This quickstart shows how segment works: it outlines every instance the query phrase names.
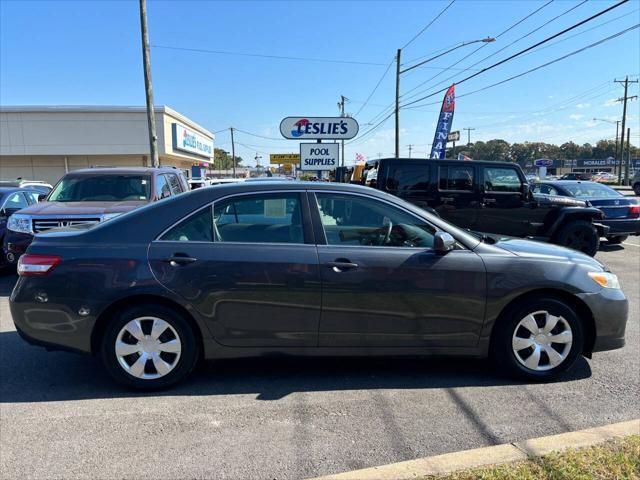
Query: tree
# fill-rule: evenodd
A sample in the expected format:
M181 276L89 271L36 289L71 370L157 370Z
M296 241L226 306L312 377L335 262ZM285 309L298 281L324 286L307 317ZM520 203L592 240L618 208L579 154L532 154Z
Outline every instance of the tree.
M610 157L615 157L616 146L615 141L611 140L599 140L596 145L593 149L593 158L600 158L604 159Z
M579 146L573 142L569 141L561 145L560 148L564 159L570 159L572 160L578 157Z
M579 147L578 151L577 158L582 159L589 159L594 158L593 155L593 149L591 145L592 144L586 143Z
M214 154L213 169L222 170L227 170L233 168L233 164L231 156L229 153L222 149L214 148ZM236 155L235 160L236 167L240 166L242 162L242 158Z

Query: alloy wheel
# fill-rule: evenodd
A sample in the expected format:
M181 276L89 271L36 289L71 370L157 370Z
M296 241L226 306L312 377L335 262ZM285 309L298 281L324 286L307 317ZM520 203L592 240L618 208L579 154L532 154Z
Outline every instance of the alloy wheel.
M176 330L166 321L156 317L149 316L136 318L126 323L118 333L115 343L115 353L119 364L129 374L137 378L147 380L160 378L171 372L177 365L181 355L182 345Z
M569 323L561 316L555 316L545 310L541 310L528 314L517 324L512 337L512 349L517 360L528 369L536 371L546 371L557 367L565 361L569 354L573 341L573 334Z

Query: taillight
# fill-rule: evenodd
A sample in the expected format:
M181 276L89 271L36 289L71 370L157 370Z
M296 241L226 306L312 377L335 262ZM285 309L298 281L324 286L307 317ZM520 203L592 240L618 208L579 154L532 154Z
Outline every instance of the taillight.
M47 276L61 261L61 257L55 255L25 254L23 254L18 261L17 271L20 276Z
M629 213L628 211L629 216L634 217L640 216L640 205L633 205L629 207Z

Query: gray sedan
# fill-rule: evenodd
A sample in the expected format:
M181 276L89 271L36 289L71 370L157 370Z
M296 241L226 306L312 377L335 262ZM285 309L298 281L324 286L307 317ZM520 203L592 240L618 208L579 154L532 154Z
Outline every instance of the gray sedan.
M18 332L30 343L100 355L113 378L133 388L148 389L164 388L186 377L200 359L270 355L420 355L493 357L501 367L529 379L548 380L571 367L579 355L623 347L628 304L615 275L597 261L581 253L561 247L519 239L476 236L397 198L365 187L337 184L292 182L247 182L195 191L137 209L100 224L39 233L19 263L19 280L11 297L11 311Z

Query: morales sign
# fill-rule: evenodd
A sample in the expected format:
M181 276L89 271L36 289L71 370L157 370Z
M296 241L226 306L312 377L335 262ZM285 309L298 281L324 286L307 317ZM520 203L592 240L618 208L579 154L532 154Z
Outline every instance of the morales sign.
M177 123L172 123L173 143L173 148L179 150L209 158L213 158L214 152L214 145L212 140L184 126Z
M447 91L444 98L432 146L430 158L435 159L444 159L446 152L446 146L453 119L455 107L455 84L453 84Z
M286 117L281 122L280 127L280 131L283 137L290 139L304 140L307 139L333 139L346 140L354 138L357 134L359 130L359 125L355 119L348 117Z
M300 143L300 164L302 172L303 171L333 170L338 166L339 150L339 143Z

